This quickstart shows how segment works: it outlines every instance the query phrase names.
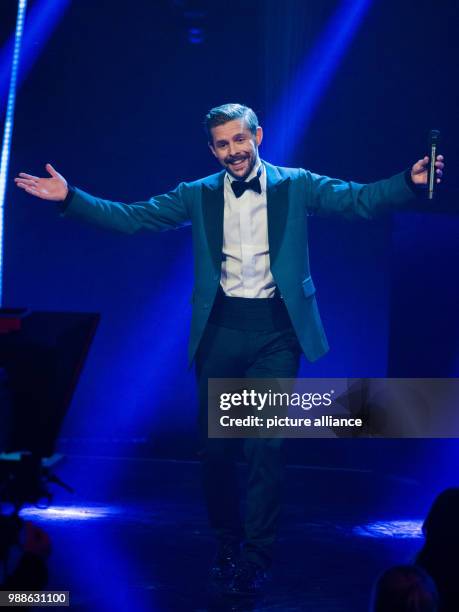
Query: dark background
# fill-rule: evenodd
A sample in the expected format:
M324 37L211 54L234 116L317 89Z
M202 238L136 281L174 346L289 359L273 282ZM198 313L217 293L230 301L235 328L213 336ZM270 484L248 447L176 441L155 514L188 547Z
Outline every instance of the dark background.
M379 376L442 377L459 375L458 189L458 13L455 1L403 3L393 0L373 0L335 68L330 81L317 100L306 131L298 131L289 152L280 144L289 119L272 121L276 101L287 91L297 68L313 50L340 2L295 0L171 1L72 1L18 88L6 207L4 304L38 309L101 312L102 320L62 432L60 449L80 453L194 457L195 388L192 371L187 370L186 355L192 282L191 237L189 229L162 234L116 235L60 218L52 204L34 199L15 189L12 179L20 170L40 175L49 161L73 184L102 197L132 202L166 191L182 180L191 180L219 170L207 148L201 122L208 108L232 100L253 106L266 130L260 155L269 150L269 162L308 168L315 172L363 182L376 180L406 169L426 153L428 129L439 128L448 169L441 199L431 208L422 200L415 209L375 222L311 219L311 264L320 306L331 347L329 355L314 364L302 363L303 376ZM455 441L392 440L328 441L296 440L287 448L291 462L385 468L435 474L435 483L454 480L458 449ZM0 41L3 45L14 29L16 2L2 0ZM288 94L291 108L308 93L308 73L303 85ZM202 44L190 43L190 28L201 28ZM29 15L41 3L29 2Z

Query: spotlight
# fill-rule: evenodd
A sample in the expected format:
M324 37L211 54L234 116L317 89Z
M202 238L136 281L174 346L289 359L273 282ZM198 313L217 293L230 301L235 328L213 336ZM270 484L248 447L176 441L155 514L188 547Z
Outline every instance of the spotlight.
M188 31L188 41L192 44L200 44L204 42L204 32L202 28L196 27L191 27Z
M173 0L173 4L180 12L185 23L187 35L187 41L191 44L202 44L205 39L205 23L208 13L205 0Z

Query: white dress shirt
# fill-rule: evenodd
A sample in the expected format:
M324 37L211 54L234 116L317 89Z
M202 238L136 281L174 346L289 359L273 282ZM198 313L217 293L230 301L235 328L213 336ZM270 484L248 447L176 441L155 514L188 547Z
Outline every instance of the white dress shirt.
M267 215L266 172L263 165L260 177L261 194L248 189L237 199L230 184L236 179L226 172L224 183L224 217L223 254L221 270L221 285L225 294L231 297L256 298L271 298L275 292L275 283L270 270ZM248 181L255 177L261 165L259 161L245 181Z

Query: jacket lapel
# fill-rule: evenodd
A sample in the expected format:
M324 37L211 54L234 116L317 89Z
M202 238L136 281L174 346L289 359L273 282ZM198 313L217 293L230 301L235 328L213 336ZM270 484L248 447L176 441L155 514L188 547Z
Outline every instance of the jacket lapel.
M206 179L202 186L203 220L209 249L216 272L219 273L221 268L223 241L224 207L224 200L223 183L225 170ZM275 260L279 250L284 233L288 210L288 194L289 178L282 177L277 168L267 162L263 162L265 166L267 175L267 206L268 236L271 267Z
M203 221L209 249L216 273L220 273L221 268L223 241L224 205L223 181L225 174L225 170L206 180L202 185L202 191Z
M282 177L277 168L267 162L263 162L265 166L267 175L267 204L268 234L270 261L272 267L279 251L284 234L288 210L288 189L290 179Z

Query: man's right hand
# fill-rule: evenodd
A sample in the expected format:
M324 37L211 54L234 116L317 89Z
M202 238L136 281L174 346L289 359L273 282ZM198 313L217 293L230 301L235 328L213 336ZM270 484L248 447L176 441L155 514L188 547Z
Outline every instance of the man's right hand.
M52 165L48 163L45 167L51 178L41 178L24 173L19 173L18 177L14 179L17 186L26 191L26 192L42 199L53 201L64 201L68 193L68 185L66 179L54 169Z

